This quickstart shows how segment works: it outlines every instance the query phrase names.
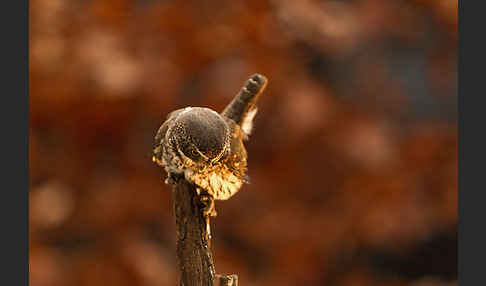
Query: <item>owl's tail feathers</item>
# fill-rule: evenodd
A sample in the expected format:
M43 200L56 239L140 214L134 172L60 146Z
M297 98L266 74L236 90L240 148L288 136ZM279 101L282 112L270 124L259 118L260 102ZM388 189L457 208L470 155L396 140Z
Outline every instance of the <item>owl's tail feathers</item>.
M265 88L268 81L266 77L262 75L258 74L254 74L249 78L236 96L224 110L221 114L226 117L232 120L239 125L243 125L243 123L248 123L248 120L252 121L253 117L256 112L256 103L259 97Z

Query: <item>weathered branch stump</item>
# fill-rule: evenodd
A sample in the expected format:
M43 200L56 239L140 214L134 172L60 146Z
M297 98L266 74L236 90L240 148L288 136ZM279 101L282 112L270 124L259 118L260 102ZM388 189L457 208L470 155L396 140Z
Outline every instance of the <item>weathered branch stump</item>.
M238 279L237 275L215 275L214 265L210 248L210 242L205 239L204 232L207 226L205 220L201 214L201 210L202 206L199 199L194 185L188 182L184 179L180 179L173 187L173 205L176 222L177 234L177 251L178 265L180 276L180 285L189 286L213 286L216 278L216 285L225 286L237 286Z
M180 285L191 286L211 286L214 284L215 272L211 251L209 247L209 242L204 239L204 231L206 227L205 221L201 214L201 208L200 201L196 192L195 186L188 182L184 179L180 179L173 188L173 205L177 231L177 254L180 277Z

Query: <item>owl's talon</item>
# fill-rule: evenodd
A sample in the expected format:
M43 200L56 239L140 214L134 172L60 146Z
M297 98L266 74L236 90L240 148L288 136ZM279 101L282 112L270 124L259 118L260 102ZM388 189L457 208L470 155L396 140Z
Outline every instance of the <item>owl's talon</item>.
M209 195L203 194L204 195L200 195L200 199L204 206L202 209L203 216L206 217L210 217L208 216L214 217L218 216L217 215L215 208L214 198L213 197Z
M205 242L206 241L207 241L209 245L210 240L211 240L210 223L210 218L211 217L207 216L205 218L206 225L206 229L204 233Z
M202 214L205 220L206 228L203 235L204 235L204 239L209 243L211 238L210 223L210 217L215 217L217 214L215 208L214 199L211 195L203 194L198 197L200 197L200 201L204 206L201 208ZM197 188L197 191L199 195L201 191L201 189Z
M170 184L174 185L177 184L178 180L180 179L180 175L172 173L168 173L168 176L165 181L165 184Z

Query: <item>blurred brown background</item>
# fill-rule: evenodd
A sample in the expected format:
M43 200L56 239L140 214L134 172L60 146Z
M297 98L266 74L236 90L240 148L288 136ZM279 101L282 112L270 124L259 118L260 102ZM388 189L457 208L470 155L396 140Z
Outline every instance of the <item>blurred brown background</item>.
M241 285L401 285L422 286L457 285L456 257L457 227L457 1L394 0L314 1L309 0L225 1L99 0L30 0L30 282L32 286L85 285L176 285L175 225L172 213L170 188L162 183L165 176L151 161L152 140L168 112L186 106L207 106L221 112L251 73L259 72L269 77L269 84L261 100L254 133L248 143L250 183L229 201L216 203L219 216L212 221L214 259L217 273L238 273Z

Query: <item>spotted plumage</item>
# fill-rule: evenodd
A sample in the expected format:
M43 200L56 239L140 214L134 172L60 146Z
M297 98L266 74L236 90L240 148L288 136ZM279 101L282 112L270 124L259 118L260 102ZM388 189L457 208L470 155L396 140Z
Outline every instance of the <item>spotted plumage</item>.
M247 139L251 132L253 119L256 113L256 101L268 82L264 76L257 74L251 77L230 104L226 107L224 111L220 114L208 108L198 107L188 107L174 111L168 115L167 119L161 126L156 134L153 161L164 168L168 175L168 182L178 177L183 177L194 184L216 200L226 200L235 194L247 180L247 154L243 141Z

